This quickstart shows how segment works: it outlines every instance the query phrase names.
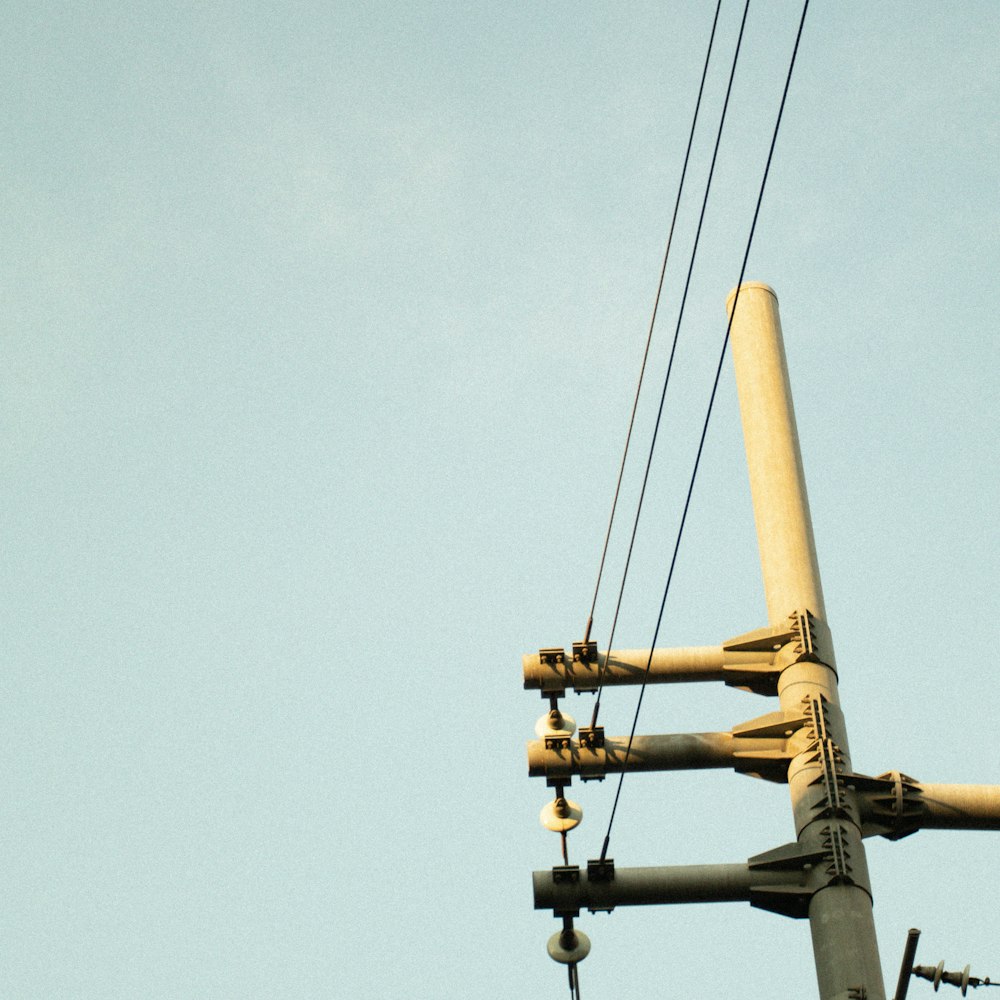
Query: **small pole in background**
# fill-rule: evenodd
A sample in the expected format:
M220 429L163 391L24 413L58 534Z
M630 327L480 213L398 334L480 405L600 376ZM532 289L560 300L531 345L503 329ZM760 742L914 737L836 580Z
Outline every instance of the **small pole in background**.
M895 994L894 1000L905 1000L914 963L917 946L921 932L919 929L911 928L908 933Z

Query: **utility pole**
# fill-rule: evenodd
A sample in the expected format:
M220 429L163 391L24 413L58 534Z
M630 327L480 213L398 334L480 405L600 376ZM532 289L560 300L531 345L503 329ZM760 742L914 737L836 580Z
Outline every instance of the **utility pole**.
M775 293L767 285L751 282L731 293L726 305L732 318L731 339L769 624L716 646L667 650L598 652L595 643L575 643L571 656L553 647L524 657L524 687L538 689L557 712L528 749L529 774L544 775L568 816L563 790L575 774L586 780L621 771L732 767L736 771L788 784L796 840L741 863L615 870L613 860L590 861L585 872L570 864L533 874L536 909L550 909L564 921L563 946L549 953L572 967L587 951L574 945L572 922L582 908L607 911L619 905L742 900L786 916L809 919L820 1000L886 1000L872 911L872 894L863 838L876 834L895 840L924 827L1000 830L1000 786L923 785L896 770L873 778L854 771L838 691L838 676L820 579ZM594 691L599 685L635 684L716 681L778 699L779 709L734 727L730 732L637 737L627 754L627 739L605 737L602 729L581 729L576 741L555 706L567 690Z
M884 992L872 911L872 900L856 792L844 787L851 769L845 720L840 705L833 647L827 622L776 299L770 287L755 282L740 287L732 325L731 340L769 623L773 629L793 621L811 648L795 657L778 676L777 694L785 718L808 717L803 740L790 747L788 777L797 841L805 854L829 850L833 870L829 882L813 894L808 910L821 997L845 997L862 985L872 1000L883 1000ZM733 292L727 304L731 312L737 293Z

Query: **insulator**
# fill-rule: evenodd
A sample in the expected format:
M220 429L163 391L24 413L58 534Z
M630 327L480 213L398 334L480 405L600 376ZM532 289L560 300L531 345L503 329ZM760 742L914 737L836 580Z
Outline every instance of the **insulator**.
M572 716L555 708L538 719L535 726L535 733L539 740L543 740L547 737L562 736L569 738L577 731L577 723Z
M582 820L582 808L576 803L560 796L553 801L546 804L540 812L539 818L542 826L554 832L564 832L574 829Z
M583 960L589 954L591 946L589 938L581 931L572 929L559 931L552 935L547 944L548 955L560 964L572 964Z

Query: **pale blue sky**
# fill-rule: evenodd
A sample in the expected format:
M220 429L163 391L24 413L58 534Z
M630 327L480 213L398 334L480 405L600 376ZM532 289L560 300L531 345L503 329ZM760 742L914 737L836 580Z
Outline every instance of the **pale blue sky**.
M544 703L521 689L520 654L581 638L713 7L711 3L175 3L152 6L15 1L0 25L0 287L3 305L3 680L0 689L1 997L97 999L565 997L565 975L544 953L554 919L531 911L530 871L558 863L558 842L536 822L548 792L527 774L523 746ZM855 768L873 774L895 767L923 781L997 782L997 691L990 679L997 615L996 287L1000 9L993 3L813 2L748 275L777 289ZM800 7L773 0L752 7L619 637L623 646L646 645L756 193ZM594 945L580 975L586 1000L670 995L755 998L815 995L808 925L734 905L620 910L580 921ZM925 930L919 958L998 977L995 834L924 832L899 843L868 842L885 980L893 984L907 927ZM666 645L714 643L765 623L732 376L727 367L661 640ZM620 865L738 862L793 838L787 790L726 773L633 776L627 779L610 851ZM741 6L726 2L650 371L660 381ZM648 692L640 732L726 729L775 707L767 699L701 686ZM614 787L573 786L586 818L570 840L574 861L598 855ZM628 732L636 693L613 691L601 710L608 732ZM601 603L594 636L606 642L611 604ZM652 426L647 402L636 435L643 450ZM611 550L611 580L621 570L622 535Z

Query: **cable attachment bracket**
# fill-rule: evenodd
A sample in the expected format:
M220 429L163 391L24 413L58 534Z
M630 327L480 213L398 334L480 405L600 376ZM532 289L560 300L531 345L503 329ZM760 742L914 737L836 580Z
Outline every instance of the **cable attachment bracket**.
M615 868L613 859L607 858L605 859L592 859L587 861L587 881L593 883L609 883L615 880ZM588 906L589 912L593 914L600 912L611 913L616 907L612 904L603 906L595 905Z
M598 690L600 678L597 643L590 639L572 644L572 655L571 666L574 687L577 693L594 692Z
M605 731L603 726L595 726L593 727L580 727L578 733L580 746L590 750L595 750L605 748Z
M565 650L560 647L539 648L538 655L539 662L542 667L547 668L545 675L539 685L540 693L543 699L556 699L565 696L565 677L564 670L566 658Z
M614 859L592 859L587 861L587 877L589 882L609 882L614 881L615 875Z

